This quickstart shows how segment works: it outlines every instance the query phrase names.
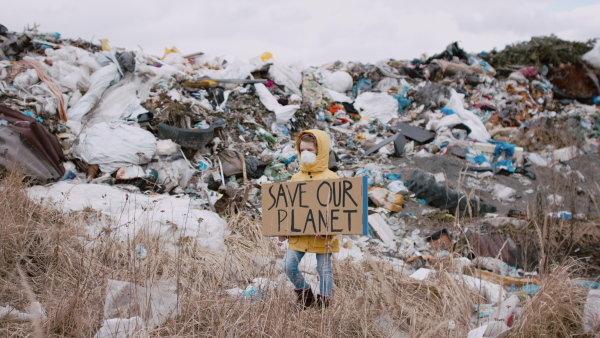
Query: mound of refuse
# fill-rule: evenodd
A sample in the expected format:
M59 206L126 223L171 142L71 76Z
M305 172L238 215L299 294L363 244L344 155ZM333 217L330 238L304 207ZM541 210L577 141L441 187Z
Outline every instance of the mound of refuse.
M425 279L431 270L417 270L447 256L456 244L470 238L464 259L474 266L473 259L492 257L498 261L480 261L476 265L496 276L531 281L521 249L508 235L486 232L485 228L524 227L528 201L543 195L545 205L552 206L554 219L585 219L599 217L592 207L600 176L592 175L600 158L600 44L565 41L551 35L508 46L502 51L467 53L455 42L431 57L408 60L382 60L374 64L336 61L318 67L281 63L268 52L249 60L210 57L200 52L184 54L173 48L160 57L62 37L33 30L19 33L0 28L0 167L26 175L34 185L27 190L33 200L70 211L92 208L105 216L85 229L93 237L109 229L114 237L124 241L143 230L167 240L174 251L182 238L191 238L207 250L228 251L224 241L229 234L226 217L240 212L261 216L261 185L288 180L299 168L294 136L306 128L326 130L331 140L329 167L341 177L366 176L369 187L369 237L347 236L338 259L363 260L365 251L378 252L381 258L401 265L417 279ZM515 295L508 297L499 285L470 276L473 287L489 288L487 302L496 304L487 326L505 324L520 303ZM574 204L538 180L540 172L556 172L565 177L575 177ZM463 230L422 226L423 219L473 217ZM587 172L573 165L574 161L585 158L594 163ZM469 337L482 336L486 329L481 327Z

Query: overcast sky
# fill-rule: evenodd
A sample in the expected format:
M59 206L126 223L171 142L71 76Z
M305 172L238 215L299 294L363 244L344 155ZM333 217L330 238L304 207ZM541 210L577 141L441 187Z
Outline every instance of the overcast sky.
M384 59L412 59L423 53L429 56L443 50L449 43L456 41L468 52L490 51L494 48L501 50L508 44L528 40L533 36L543 36L554 34L563 39L581 41L600 37L600 0L515 0L491 1L464 0L458 1L434 0L425 1L359 0L306 0L302 1L266 0L196 0L146 1L108 0L92 2L80 0L5 1L1 7L0 22L11 31L22 31L25 26L37 23L43 32L58 32L67 38L91 40L97 43L100 38L109 39L112 46L135 50L141 47L147 53L162 56L165 47L175 46L183 53L203 52L212 56L236 56L246 60L269 50L279 60L288 62L301 61L306 65L317 65L335 60L373 62Z

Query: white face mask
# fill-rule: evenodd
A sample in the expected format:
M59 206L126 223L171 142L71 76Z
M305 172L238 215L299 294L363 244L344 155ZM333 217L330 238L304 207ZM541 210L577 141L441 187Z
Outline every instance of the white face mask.
M301 152L301 162L306 164L310 164L315 162L317 158L317 155L309 151L305 151L307 150Z

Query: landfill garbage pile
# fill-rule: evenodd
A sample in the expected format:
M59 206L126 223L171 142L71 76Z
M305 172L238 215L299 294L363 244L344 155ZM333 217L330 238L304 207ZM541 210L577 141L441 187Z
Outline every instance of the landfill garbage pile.
M600 44L567 42L554 37L533 39L500 52L469 54L454 42L438 55L410 60L386 60L371 64L337 61L317 67L280 63L269 52L248 60L211 58L202 53L184 54L173 48L160 57L110 47L107 40L100 45L62 38L59 33L41 33L38 26L17 34L0 25L0 134L2 147L0 164L5 170L21 172L37 184L27 189L31 198L40 203L58 204L65 212L93 208L104 216L88 225L86 231L95 237L109 229L112 235L124 241L143 229L165 239L174 251L182 238L192 238L205 248L225 253L224 239L229 235L226 218L237 213L261 214L260 185L288 180L299 167L293 136L306 128L324 129L331 137L330 167L341 177L366 176L369 186L369 237L346 236L338 259L363 260L366 251L422 279L431 271L422 269L449 255L458 242L468 237L470 245L461 261L490 275L489 279L470 277L474 286L487 288L490 321L506 325L495 330L509 330L518 302L514 295L504 299L505 290L488 279L511 280L515 287L532 287L536 273L525 271L520 250L510 237L481 232L482 227L524 226L527 221L524 195L547 194L547 204L557 206L552 217L567 219L598 217L598 213L573 214L562 195L535 185L537 167L580 178L581 198L589 201L598 191L598 178L570 166L572 160L586 156L597 162L600 142ZM422 227L421 220L476 218L461 229ZM571 132L576 142L570 143L548 132L548 127ZM459 163L456 172L446 172L442 163ZM304 271L313 271L316 261L302 260ZM458 184L448 176L465 173ZM553 47L569 45L567 54ZM27 151L27 160L15 155ZM482 303L477 313L484 317ZM143 226L128 227L134 221Z

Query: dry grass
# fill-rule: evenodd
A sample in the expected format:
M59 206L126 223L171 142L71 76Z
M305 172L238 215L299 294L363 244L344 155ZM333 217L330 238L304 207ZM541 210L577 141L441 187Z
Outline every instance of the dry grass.
M283 252L273 239L262 237L258 220L252 214L239 214L228 219L232 235L226 239L227 252L218 254L199 247L194 240L184 239L176 253L167 250L160 239L141 234L130 242L117 242L108 232L97 238L88 238L81 231L81 225L94 212L65 215L30 202L18 177L7 177L0 182L0 234L0 306L10 305L25 312L34 298L42 303L48 318L40 324L0 322L0 336L20 337L40 335L52 337L92 337L102 324L107 279L127 281L142 285L153 285L159 281L171 280L176 283L181 312L176 318L151 331L150 335L186 337L213 336L337 337L342 336L403 337L464 337L471 328L470 321L474 305L484 301L478 292L458 283L450 274L451 266L438 266L439 271L433 279L416 282L388 264L371 257L362 262L334 261L335 290L333 304L327 309L297 310L291 286L282 283L254 301L228 295L225 290L235 287L245 288L253 278L260 277L276 280L282 272L279 266ZM523 309L523 321L516 327L521 337L540 329L540 323L566 317L552 332L578 332L581 319L581 291L568 288L570 270L564 268L555 273L557 286L548 288ZM142 242L148 250L147 259L135 259L135 246ZM32 292L25 291L24 285L28 285ZM555 303L548 305L551 298Z
M526 302L522 309L522 314L513 330L512 336L517 337L567 337L582 332L583 309L587 296L587 290L581 287L574 287L575 283L572 277L577 269L581 268L580 264L573 262L569 264L553 267L549 274L545 275L543 279L544 285L540 291L536 292L530 301Z

